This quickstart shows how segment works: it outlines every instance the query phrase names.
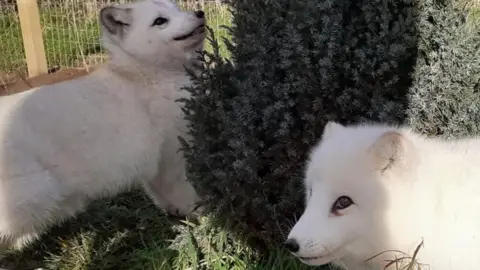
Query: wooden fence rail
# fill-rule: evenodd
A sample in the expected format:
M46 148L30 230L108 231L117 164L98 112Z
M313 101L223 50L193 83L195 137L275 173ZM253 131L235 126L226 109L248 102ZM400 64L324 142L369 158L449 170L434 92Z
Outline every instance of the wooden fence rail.
M48 69L44 46L38 6L37 0L17 0L18 11L22 34L28 71L28 76L32 77L47 73Z

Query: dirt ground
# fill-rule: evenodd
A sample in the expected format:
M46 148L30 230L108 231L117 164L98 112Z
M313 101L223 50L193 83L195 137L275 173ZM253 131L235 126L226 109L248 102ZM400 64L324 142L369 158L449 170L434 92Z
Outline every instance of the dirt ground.
M50 84L57 82L68 80L88 74L87 70L83 68L61 68L54 72L30 78L22 78L21 76L17 76L3 83L0 80L0 96L13 94L27 90L31 88L43 85ZM89 68L89 72L91 72L93 68Z

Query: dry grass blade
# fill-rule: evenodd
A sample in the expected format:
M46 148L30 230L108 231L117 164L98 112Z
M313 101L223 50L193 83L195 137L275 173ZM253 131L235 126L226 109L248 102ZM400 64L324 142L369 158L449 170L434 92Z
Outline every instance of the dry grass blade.
M397 257L398 256L394 255L395 259L391 260L385 260L387 263L384 267L383 269L386 269L394 265L396 270L410 270L421 269L421 266L424 266L425 264L420 263L417 261L418 253L420 249L423 245L424 243L423 238L421 242L421 243L417 245L417 246L412 256L410 256L406 253L399 250L387 250L379 253L371 257L364 261L366 262L370 261L384 254L389 252L398 253L402 255L402 256L397 258ZM402 265L405 265L401 268L398 268Z

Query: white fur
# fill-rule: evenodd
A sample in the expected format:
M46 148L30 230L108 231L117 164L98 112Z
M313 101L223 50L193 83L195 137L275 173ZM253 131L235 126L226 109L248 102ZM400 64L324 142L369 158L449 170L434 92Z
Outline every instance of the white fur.
M384 125L359 125L345 126L330 122L325 129L323 138L311 153L305 180L306 196L306 209L287 237L296 240L300 248L294 255L301 257L323 257L302 262L313 265L320 265L332 262L351 270L374 269L383 269L387 261L404 256L400 253L388 252L366 263L364 261L384 251L397 250L412 256L418 245L423 241L416 258L422 269L444 270L457 269L480 269L480 149L480 138L468 138L452 141L428 138L415 133L407 128L400 128ZM331 212L332 205L337 198L344 195L350 197L355 204L335 214ZM386 269L397 269L395 264Z
M130 4L120 5L103 13L102 30L103 43L110 56L110 61L87 76L0 98L0 248L15 247L20 248L35 239L49 227L83 210L91 200L105 196L111 196L134 186L143 186L158 206L169 212L184 215L190 214L199 198L194 189L185 179L184 159L179 149L178 135L186 137L185 130L186 125L180 105L176 100L189 94L180 87L190 84L184 65L192 67L196 50L202 49L205 33L201 32L191 38L179 41L173 38L189 33L206 22L192 12L181 11L177 5L168 0L151 0ZM170 20L162 26L151 26L153 22L160 15ZM110 23L111 31L106 30L105 22Z

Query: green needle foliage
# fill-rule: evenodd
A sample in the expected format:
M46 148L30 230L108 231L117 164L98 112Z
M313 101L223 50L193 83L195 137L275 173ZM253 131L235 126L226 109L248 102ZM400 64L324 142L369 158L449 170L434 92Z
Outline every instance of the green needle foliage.
M218 46L216 39L212 39L213 54L203 54L204 67L198 75L192 74L195 84L188 88L193 98L182 100L189 122L190 138L184 142L185 155L188 161L188 177L204 198L206 209L240 235L260 239L262 243L273 244L283 241L295 219L299 217L303 209L303 194L301 179L308 151L318 140L326 121L335 120L345 123L369 120L398 124L404 122L407 105L407 90L411 83L411 73L416 60L417 36L416 6L414 1L404 0L306 0L302 1L286 0L232 0L231 4L233 13L232 40L226 42L231 58L225 61L215 50Z
M470 16L475 15L474 10L465 10L463 6L470 6L468 0L465 4L457 2L444 1L444 2L428 0L424 3L422 16L419 29L422 37L419 42L419 51L414 79L414 83L409 96L410 104L408 113L410 120L409 124L417 131L433 136L452 137L460 137L480 134L480 19Z

